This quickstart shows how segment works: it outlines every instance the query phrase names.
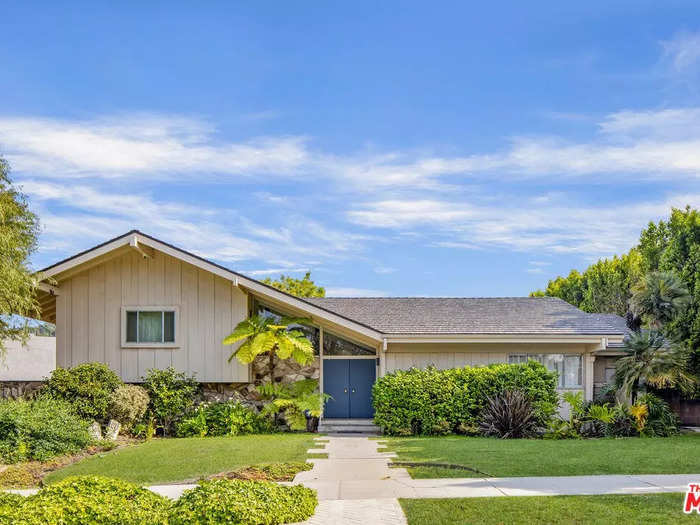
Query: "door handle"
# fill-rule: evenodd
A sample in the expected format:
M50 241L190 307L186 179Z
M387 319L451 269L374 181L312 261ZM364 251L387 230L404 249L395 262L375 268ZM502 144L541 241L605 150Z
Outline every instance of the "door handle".
M348 389L346 387L344 390L344 393L348 393Z
M355 393L357 391L353 388L351 391L351 393Z

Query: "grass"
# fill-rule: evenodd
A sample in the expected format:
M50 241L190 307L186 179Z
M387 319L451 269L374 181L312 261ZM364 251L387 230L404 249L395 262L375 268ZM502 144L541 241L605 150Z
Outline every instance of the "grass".
M493 438L466 437L460 436L396 438L388 438L386 442L388 449L397 452L397 462L437 463L459 465L478 470L481 474L468 470L426 466L409 467L409 473L415 478L485 477L552 476L610 474L629 474L700 473L700 434L686 434L668 438L641 438L566 440L501 440Z
M276 434L272 435L253 435L224 437L156 439L140 444L97 455L53 472L44 478L45 483L50 484L71 475L103 475L142 484L169 483L197 479L219 473L236 470L246 466L274 463L304 462L307 456L306 450L313 447L313 434Z
M407 517L408 525L493 524L609 524L637 524L641 523L668 524L698 522L698 514L686 515L682 513L683 494L674 494L578 496L514 497L437 499L401 499L400 503Z

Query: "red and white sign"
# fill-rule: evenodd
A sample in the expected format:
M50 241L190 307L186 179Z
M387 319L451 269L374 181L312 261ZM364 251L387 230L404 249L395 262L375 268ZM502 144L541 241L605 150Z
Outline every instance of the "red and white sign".
M690 483L688 487L685 498L684 503L683 509L684 513L689 514L694 511L700 514L700 483Z

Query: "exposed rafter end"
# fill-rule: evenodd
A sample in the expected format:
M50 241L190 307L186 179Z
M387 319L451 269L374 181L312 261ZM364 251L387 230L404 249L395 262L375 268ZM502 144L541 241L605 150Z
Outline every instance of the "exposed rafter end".
M56 296L60 294L60 289L56 286L54 286L43 282L38 284L38 289L44 292L48 293L53 296Z
M140 244L136 235L134 235L130 240L129 246L134 249L145 259L148 258L153 258L154 254L153 248Z

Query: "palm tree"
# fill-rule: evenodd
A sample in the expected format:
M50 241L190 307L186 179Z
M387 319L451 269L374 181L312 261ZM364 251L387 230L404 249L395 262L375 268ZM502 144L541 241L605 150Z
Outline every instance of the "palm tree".
M244 340L244 343L234 350L228 360L230 362L235 356L242 364L249 364L259 355L267 353L269 357L269 367L270 381L273 382L274 360L275 354L281 359L291 358L303 366L312 362L314 358L314 350L312 344L301 330L294 329L293 325L309 324L307 319L292 318L275 318L267 316L256 315L238 323L233 332L222 341L225 346Z
M670 272L651 272L643 277L632 289L632 296L630 300L630 305L632 313L644 319L652 329L660 330L662 326L669 322L683 309L690 303L690 295L686 286L676 275Z
M655 330L645 330L638 333L633 333L626 339L624 351L627 355L617 360L616 373L616 385L631 397L632 405L636 402L637 395L641 387L647 384L660 388L677 388L686 392L692 391L698 380L687 371L687 363L688 355L684 348L679 345L668 346L665 339L661 333Z

